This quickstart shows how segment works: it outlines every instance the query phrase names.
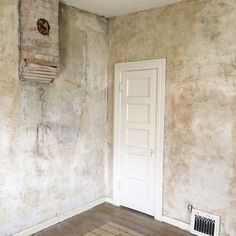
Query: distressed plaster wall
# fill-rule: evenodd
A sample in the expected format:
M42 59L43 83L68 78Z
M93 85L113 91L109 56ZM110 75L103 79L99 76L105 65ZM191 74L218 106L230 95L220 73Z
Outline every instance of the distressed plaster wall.
M112 127L113 95L113 71L114 63L167 57L166 107L165 120L164 215L189 223L187 204L191 203L196 207L222 216L221 236L236 236L236 110L235 106L236 96L236 42L236 2L232 0L192 0L162 8L110 19L108 27L110 55L109 53L108 113L106 107L106 82L107 59L106 22L104 18L89 14L60 4L59 30L60 36L60 76L53 86L43 86L19 82L18 77L18 8L16 0L1 0L0 17L0 175L0 236L7 236L92 201L106 194L112 196ZM107 129L107 149L104 148L106 127ZM106 126L106 114L108 121Z
M1 0L0 15L0 146L0 236L6 236L17 232L93 201L104 196L105 185L104 178L104 157L106 110L107 56L106 19L60 4L59 20L60 36L60 75L54 85L37 85L19 81L18 76L18 5L16 0Z
M236 0L194 0L183 2L158 9L109 19L108 27L109 45L109 67L108 110L113 111L113 69L115 63L160 58L167 58L166 104L165 121L164 188L164 215L184 222L189 223L190 219L186 206L190 203L196 208L222 216L221 236L236 236L236 123L235 119L236 115L236 29L235 25L236 17ZM112 112L108 112L108 156L112 157ZM112 173L110 172L108 186L112 186ZM109 169L112 170L112 159L109 159ZM108 188L108 194L112 195L112 188Z
M58 14L59 0L23 0L19 0L19 44L20 72L21 77L21 70L25 69L26 64L32 63L37 64L50 66L58 68L59 64L59 52L58 47L59 43L58 32L59 25L58 24ZM50 28L49 33L46 37L41 34L38 30L35 23L42 17L47 20L50 24Z

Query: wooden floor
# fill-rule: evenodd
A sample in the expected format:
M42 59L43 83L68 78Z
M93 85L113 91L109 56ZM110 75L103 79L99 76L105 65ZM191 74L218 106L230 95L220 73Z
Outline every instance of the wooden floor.
M115 207L107 203L105 203L92 209L46 230L35 235L38 236L115 236L113 235L122 236L141 236L145 235L150 236L190 236L191 234L166 224L153 220L153 218L144 214L124 208L120 207Z

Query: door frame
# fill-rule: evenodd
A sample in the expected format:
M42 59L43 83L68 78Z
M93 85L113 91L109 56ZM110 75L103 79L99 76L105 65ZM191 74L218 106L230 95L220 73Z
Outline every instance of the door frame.
M164 141L164 126L165 104L165 91L166 69L166 60L164 57L163 59L149 60L133 62L121 63L115 64L114 85L114 126L113 137L113 204L119 206L120 206L120 147L120 142L121 112L121 95L120 91L121 81L121 73L125 71L139 70L152 69L157 69L158 73L157 84L157 110L156 123L156 136L155 169L155 175L154 186L157 186L154 190L154 207L155 205L154 214L154 218L157 220L162 221L163 215L163 179Z

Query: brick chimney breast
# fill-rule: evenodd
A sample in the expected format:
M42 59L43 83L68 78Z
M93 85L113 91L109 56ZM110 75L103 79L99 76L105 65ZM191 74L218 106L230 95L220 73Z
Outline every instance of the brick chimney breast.
M19 48L20 52L19 71L19 75L21 80L26 81L35 81L41 83L52 83L56 78L58 74L59 64L59 55L58 22L59 0L20 0L19 11L20 43Z

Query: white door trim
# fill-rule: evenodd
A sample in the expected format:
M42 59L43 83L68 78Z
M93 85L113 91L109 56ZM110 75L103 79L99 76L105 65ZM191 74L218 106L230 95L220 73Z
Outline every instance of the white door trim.
M154 216L156 220L162 221L163 213L163 166L164 144L164 124L165 102L165 89L166 67L166 59L158 59L156 60L150 60L134 62L124 63L119 63L115 65L114 93L114 124L113 147L113 204L119 206L120 204L119 186L120 182L120 147L120 130L121 122L120 115L121 96L120 92L121 74L124 71L140 70L151 69L158 69L157 92L157 106L156 135L156 154L155 177L155 203Z

